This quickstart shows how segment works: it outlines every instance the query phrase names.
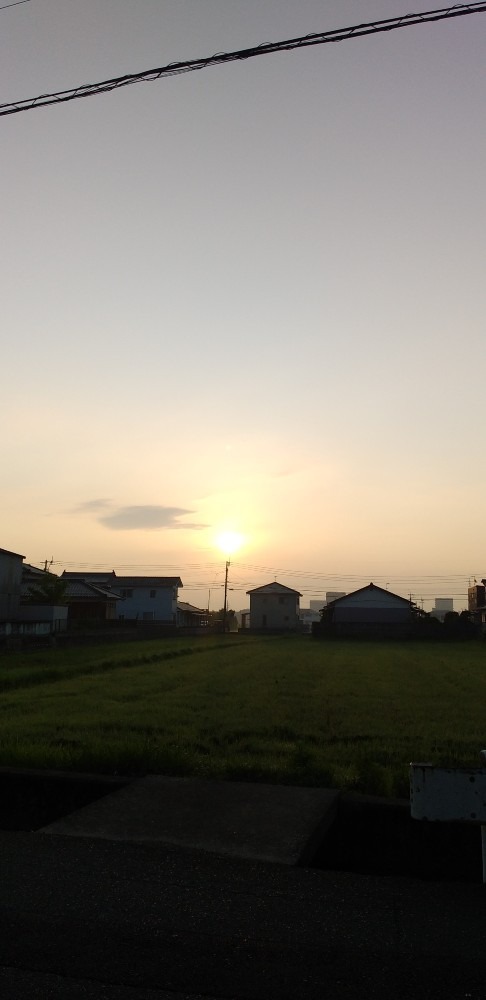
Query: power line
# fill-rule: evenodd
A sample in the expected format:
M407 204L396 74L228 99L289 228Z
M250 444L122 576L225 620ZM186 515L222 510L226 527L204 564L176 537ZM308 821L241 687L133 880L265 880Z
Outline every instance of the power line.
M355 25L350 27L312 34L274 43L265 43L257 46L225 53L219 53L209 57L171 63L161 67L109 79L95 84L81 85L75 88L0 105L0 117L54 104L58 104L111 91L132 84L144 81L149 82L222 64L295 49L343 41L414 25L433 22L475 13L486 12L486 3L481 3L457 4L445 8Z
M0 11L12 7L30 2L32 1L30 0L16 0L16 2L14 2L1 6L0 7Z
M344 573L325 573L316 571L269 566L249 565L232 560L232 567L238 578L233 581L234 586L242 590L254 588L260 584L249 574L263 574L273 577L279 576L297 581L304 596L313 594L317 597L328 589L345 588L354 589L366 585L371 579L378 586L416 592L420 591L426 601L439 596L457 597L466 597L468 583L476 576L480 580L481 574L468 572L441 574L419 574L397 575L392 573L380 574L371 572L358 574ZM206 563L150 564L133 564L124 562L120 564L90 563L62 559L53 561L56 566L76 567L87 572L116 570L123 571L172 569L180 574L186 571L211 577L206 581L193 575L191 582L185 582L184 587L189 590L205 590L208 586L213 587L223 586L216 579L223 574L219 563L210 562Z

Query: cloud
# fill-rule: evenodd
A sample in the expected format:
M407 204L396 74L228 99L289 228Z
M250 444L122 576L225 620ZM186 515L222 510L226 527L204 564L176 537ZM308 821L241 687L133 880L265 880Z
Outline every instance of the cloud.
M172 507L160 505L140 505L118 506L109 498L95 498L81 503L69 513L91 515L95 517L99 524L112 531L176 529L183 530L201 530L207 527L207 524L180 522L179 518L195 512L186 508Z
M184 515L194 513L193 511L183 508L154 505L135 505L133 506L120 507L109 513L105 513L98 517L98 521L105 527L111 530L145 530L178 529L200 530L206 526L202 524L186 523L179 523L177 519Z
M112 502L109 498L99 498L83 502L75 508L73 512L78 513L91 513L109 507Z

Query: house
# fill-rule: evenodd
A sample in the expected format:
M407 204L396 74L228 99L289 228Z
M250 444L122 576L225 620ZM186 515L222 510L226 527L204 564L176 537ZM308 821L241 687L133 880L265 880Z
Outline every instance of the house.
M178 588L183 586L180 577L152 577L134 576L120 577L116 576L116 589L123 600L118 607L118 619L177 624L177 610Z
M67 581L81 581L110 590L112 589L116 590L116 582L117 578L114 570L110 571L68 571L64 570L60 577Z
M311 633L313 623L319 623L321 619L319 611L310 607L308 608L301 608L299 611L299 618L301 623L302 631L305 633Z
M473 619L480 628L483 635L486 630L486 579L482 579L480 585L475 581L473 585L468 587L468 610Z
M238 626L238 630L246 630L250 628L250 608L246 608L235 612L237 622Z
M207 610L200 609L188 603L177 601L177 624L179 627L192 628L208 627L209 623L209 615Z
M18 617L20 602L21 590L22 572L24 556L4 549L0 549L0 621L10 621L14 620Z
M180 577L118 576L115 571L101 572L64 571L61 577L69 582L80 581L112 594L115 600L117 599L116 616L118 620L152 622L171 624L177 624L177 608L178 588L183 586Z
M250 630L296 631L300 629L299 612L299 600L302 595L297 591L275 581L246 592L250 599Z
M366 586L333 601L323 609L323 626L339 635L391 637L404 637L411 632L415 608L411 601L371 583Z
M19 622L28 623L31 627L30 631L38 634L63 632L67 630L68 610L65 598L65 589L60 577L46 569L42 569L29 564L24 564L22 573L21 594L21 605L19 611Z
M107 588L80 580L68 580L66 584L66 600L68 607L68 622L91 621L105 621L116 620L118 616L117 607L121 601L119 595Z

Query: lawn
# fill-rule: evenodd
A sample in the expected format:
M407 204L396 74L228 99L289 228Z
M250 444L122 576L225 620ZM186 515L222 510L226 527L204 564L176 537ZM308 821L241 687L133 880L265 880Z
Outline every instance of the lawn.
M479 766L479 751L486 743L486 646L481 643L399 643L318 642L309 637L265 638L236 636L180 639L77 649L3 654L0 658L0 765L64 769L122 774L155 773L347 788L385 795L407 795L409 760Z

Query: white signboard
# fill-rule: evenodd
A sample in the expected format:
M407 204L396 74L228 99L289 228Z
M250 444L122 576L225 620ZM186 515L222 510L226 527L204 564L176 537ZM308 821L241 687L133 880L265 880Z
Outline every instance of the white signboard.
M486 824L486 770L481 768L438 768L430 764L412 763L410 774L411 800L411 818L435 821L459 821Z

